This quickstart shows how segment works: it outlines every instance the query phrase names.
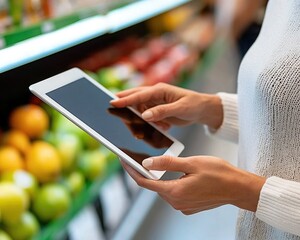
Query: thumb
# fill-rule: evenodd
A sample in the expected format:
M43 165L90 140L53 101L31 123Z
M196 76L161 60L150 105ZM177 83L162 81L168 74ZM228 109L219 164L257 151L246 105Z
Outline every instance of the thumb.
M149 170L168 171L182 172L187 173L191 173L192 171L188 162L184 161L184 158L175 157L171 156L163 155L165 156L154 157L148 158L144 160L143 159L142 165Z
M164 104L153 107L148 109L142 113L142 116L144 120L149 121L160 121L165 119L169 117L173 117L178 115L179 110L178 103L174 102L175 103Z

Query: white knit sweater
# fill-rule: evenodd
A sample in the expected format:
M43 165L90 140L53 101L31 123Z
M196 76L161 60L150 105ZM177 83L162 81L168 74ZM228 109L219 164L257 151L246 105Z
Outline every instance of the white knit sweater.
M248 211L240 210L237 225L237 239L249 239L253 240L268 239L300 239L300 0L269 0L262 30L257 40L246 55L241 64L238 79L238 95L218 93L222 100L224 112L224 120L222 126L215 134L216 135L239 143L239 167L268 178L260 194L257 212L253 213Z

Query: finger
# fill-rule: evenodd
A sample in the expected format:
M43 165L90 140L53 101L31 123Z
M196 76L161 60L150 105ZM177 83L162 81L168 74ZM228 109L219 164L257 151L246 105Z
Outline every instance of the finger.
M148 109L144 112L142 114L143 119L148 120L146 121L151 121L155 122L159 121L172 117L180 115L179 112L178 112L181 107L178 104L178 102L175 102L171 103L158 105L154 107Z
M188 158L182 158L170 156L164 155L166 156L153 157L145 159L142 163L144 167L150 170L168 171L172 171L181 172L188 174L193 172L193 166L189 163Z
M168 185L171 185L166 182L167 181L163 181L151 180L146 178L139 173L122 160L121 163L124 168L128 173L140 187L146 188L152 191L157 192L164 192L168 191Z
M125 162L121 160L121 163L124 168L127 172L140 187L146 188L151 191L156 192L165 196L169 194L174 187L174 186L178 184L178 180L177 179L173 180L165 180L167 181L161 180L154 180L146 178L139 173Z
M153 96L153 89L149 88L146 90L142 91L141 89L139 90L132 90L126 93L126 92L118 95L120 98L112 100L110 103L114 106L117 107L121 107L132 106L148 102Z
M171 117L163 120L170 125L172 125L183 126L188 125L192 123L192 121L180 119L176 117Z
M157 122L155 122L156 125L165 131L169 130L171 126L171 125L165 122L161 121Z
M118 96L120 98L125 97L132 94L140 91L145 89L145 87L135 87L137 88L133 88L118 92L117 94L116 92L116 96Z

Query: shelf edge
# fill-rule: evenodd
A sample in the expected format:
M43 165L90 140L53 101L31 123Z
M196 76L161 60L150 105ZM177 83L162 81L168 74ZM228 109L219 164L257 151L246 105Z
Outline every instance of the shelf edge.
M151 18L162 13L189 2L191 0L141 0L118 9L113 10L104 16L95 16L81 20L75 23L55 31L25 40L10 47L0 50L0 73L8 71L34 61L77 45L79 44L108 33L112 33L128 27Z

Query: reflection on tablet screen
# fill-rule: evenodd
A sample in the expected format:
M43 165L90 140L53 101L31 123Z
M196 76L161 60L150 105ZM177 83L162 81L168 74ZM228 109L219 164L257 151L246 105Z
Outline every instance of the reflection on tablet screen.
M82 78L75 81L50 92L47 95L98 133L132 158L139 162L148 157L153 156L162 155L173 143L173 141L161 133L137 115L127 108L113 108L110 104L111 97L102 91L85 78Z

